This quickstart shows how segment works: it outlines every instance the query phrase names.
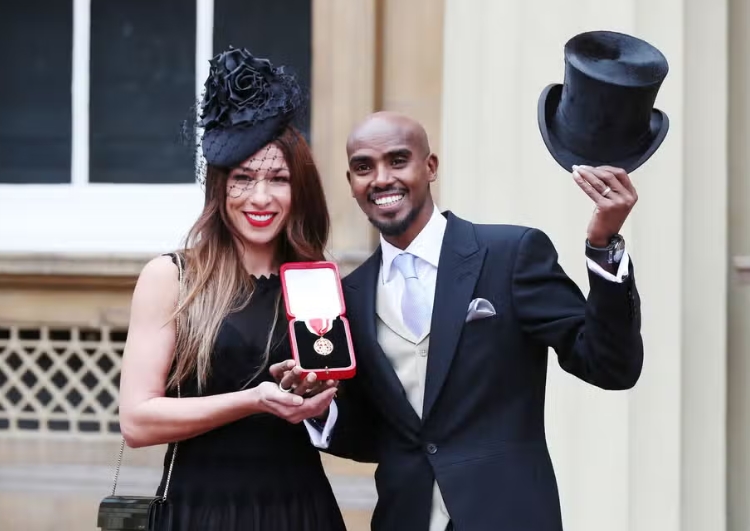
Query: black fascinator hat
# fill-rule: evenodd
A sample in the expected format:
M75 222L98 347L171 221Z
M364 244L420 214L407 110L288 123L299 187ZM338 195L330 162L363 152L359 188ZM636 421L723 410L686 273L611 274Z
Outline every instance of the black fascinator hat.
M538 101L538 124L544 142L551 155L565 170L572 172L572 165L608 165L622 168L628 172L635 170L650 158L663 142L669 128L669 120L665 113L653 107L657 94L668 71L668 64L663 54L649 43L629 35L606 31L593 31L576 35L566 43L564 50L565 72L563 84L551 84L544 89Z
M303 93L294 76L285 72L283 67L274 67L268 59L254 57L248 50L231 48L219 54L210 61L210 72L205 84L205 91L200 107L200 115L196 125L204 129L201 150L206 163L223 168L231 168L250 157L265 145L273 141L294 121L304 102Z

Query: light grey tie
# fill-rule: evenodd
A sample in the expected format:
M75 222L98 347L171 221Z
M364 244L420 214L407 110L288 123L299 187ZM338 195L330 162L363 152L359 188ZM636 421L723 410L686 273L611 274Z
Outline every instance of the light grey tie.
M424 289L417 276L415 266L415 256L408 253L401 253L394 259L393 264L402 275L405 281L405 288L401 302L402 316L404 323L412 332L417 338L421 337L426 327L430 321L430 305Z

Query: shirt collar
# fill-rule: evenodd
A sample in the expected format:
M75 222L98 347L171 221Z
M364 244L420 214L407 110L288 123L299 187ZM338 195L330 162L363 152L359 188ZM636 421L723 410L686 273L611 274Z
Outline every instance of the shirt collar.
M436 204L430 219L424 228L404 251L387 242L381 234L380 240L382 255L382 277L384 283L390 281L393 270L392 265L393 261L397 255L406 252L411 254L437 268L443 239L447 224L447 220L441 213Z

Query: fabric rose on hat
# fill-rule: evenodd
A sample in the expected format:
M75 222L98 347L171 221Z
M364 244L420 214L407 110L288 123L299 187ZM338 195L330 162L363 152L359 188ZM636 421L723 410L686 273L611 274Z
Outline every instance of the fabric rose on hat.
M301 97L298 86L285 75L282 67L276 68L266 59L255 58L248 50L231 48L210 60L210 72L204 86L205 90L202 105L202 112L199 125L207 130L217 127L250 126L271 117L287 113L298 104Z

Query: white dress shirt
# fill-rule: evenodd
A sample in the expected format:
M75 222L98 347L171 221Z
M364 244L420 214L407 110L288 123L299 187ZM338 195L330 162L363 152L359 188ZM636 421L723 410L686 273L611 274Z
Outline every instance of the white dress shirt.
M381 278L381 289L385 291L396 307L400 307L405 285L405 279L393 265L394 258L403 252L415 255L415 267L418 279L423 288L429 302L428 314L431 315L436 285L437 271L442 244L447 224L447 220L435 206L433 212L427 224L406 249L402 250L387 242L381 235L380 242L382 253Z

